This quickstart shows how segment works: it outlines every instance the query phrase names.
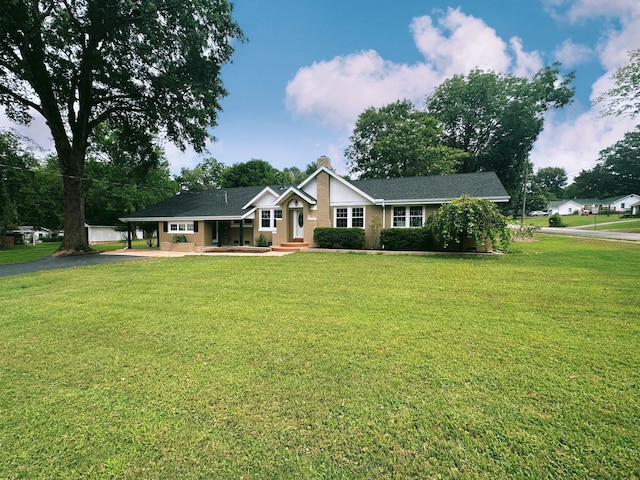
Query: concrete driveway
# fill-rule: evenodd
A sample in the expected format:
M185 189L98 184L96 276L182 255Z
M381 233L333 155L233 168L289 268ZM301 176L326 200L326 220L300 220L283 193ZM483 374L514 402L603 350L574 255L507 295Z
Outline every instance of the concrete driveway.
M541 232L553 234L587 237L594 237L611 239L637 241L640 242L640 234L636 233L616 232L611 231L589 230L585 227L581 228L560 228L542 227Z
M35 261L4 265L0 265L0 277L16 275L26 273L33 273L39 271L93 265L118 261L123 261L135 259L139 259L139 256L127 255L112 255L101 253L103 254L97 254L77 255L57 257L49 256Z

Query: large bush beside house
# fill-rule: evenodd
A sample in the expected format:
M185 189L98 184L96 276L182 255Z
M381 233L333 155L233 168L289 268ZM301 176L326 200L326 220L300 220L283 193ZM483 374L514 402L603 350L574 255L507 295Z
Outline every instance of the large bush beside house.
M414 250L419 251L434 250L433 236L431 231L425 228L396 228L394 229L383 229L380 234L380 240L381 244L385 250L400 251L409 251Z
M361 249L364 247L365 235L365 231L360 228L338 228L321 227L314 229L314 242L321 248L334 248L357 249Z
M433 215L428 218L426 227L432 231L435 240L442 243L443 249L454 243L459 245L461 252L464 248L465 241L470 239L479 245L486 245L489 240L494 247L499 247L506 251L511 240L511 233L508 227L508 220L500 212L495 204L485 199L474 198L463 195L461 197L443 205Z

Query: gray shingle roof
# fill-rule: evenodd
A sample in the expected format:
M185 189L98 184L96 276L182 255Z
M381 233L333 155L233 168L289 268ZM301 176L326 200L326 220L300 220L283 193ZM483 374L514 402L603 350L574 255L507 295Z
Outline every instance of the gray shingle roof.
M436 203L457 198L464 194L472 197L507 200L509 196L494 171L462 174L362 180L348 182L375 200L383 200L388 202L413 201L424 203ZM197 192L183 192L147 208L123 217L122 221L149 221L167 218L197 219L201 218L240 219L248 210L242 208L265 188L265 186L222 189L213 189ZM269 186L275 193L282 194L281 186Z
M472 197L486 198L509 197L508 193L494 172L479 172L475 173L398 178L358 180L351 182L354 186L376 199L384 199L388 201L411 200L431 200L436 201L444 199L453 199L465 194Z
M266 187L260 186L253 187L242 187L223 189L212 189L196 192L183 192L147 208L121 218L125 221L129 218L156 218L179 217L188 218L215 217L235 217L239 218L246 212L242 207Z

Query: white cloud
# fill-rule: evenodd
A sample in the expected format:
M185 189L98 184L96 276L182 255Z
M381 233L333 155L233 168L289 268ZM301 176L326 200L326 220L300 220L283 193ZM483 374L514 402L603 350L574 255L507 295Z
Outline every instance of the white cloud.
M336 57L330 61L318 62L308 67L301 68L287 86L286 91L288 108L295 113L317 117L326 123L340 127L351 125L360 113L370 106L378 106L402 99L418 100L437 84L439 77L430 65L420 64L411 66L389 62L381 58L377 52L370 50L346 56Z
M497 35L496 31L480 19L465 14L458 9L449 9L446 14L437 18L426 16L414 18L410 27L417 48L425 58L425 62L419 62L413 65L399 64L384 59L375 51L371 50L344 56L340 56L299 69L286 88L287 106L294 114L318 118L324 123L343 129L349 129L355 122L359 114L369 107L377 107L402 99L409 99L420 104L429 93L446 79L455 74L465 74L474 68L530 76L543 66L538 52L526 52L520 39L513 38L506 42Z
M620 18L631 17L640 15L640 3L636 0L577 0L570 5L567 16L570 21L575 22L587 18L591 18L599 16Z
M585 45L577 44L568 39L554 50L553 54L556 60L560 62L565 68L572 68L589 59L594 53L592 49Z

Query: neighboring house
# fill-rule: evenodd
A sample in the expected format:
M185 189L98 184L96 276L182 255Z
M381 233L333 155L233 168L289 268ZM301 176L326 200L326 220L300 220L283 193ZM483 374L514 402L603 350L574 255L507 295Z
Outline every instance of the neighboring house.
M575 212L579 212L584 209L583 204L578 203L576 200L559 200L550 202L547 210L549 215L557 214L564 215L570 215Z
M200 251L211 245L255 245L259 235L274 246L294 241L312 245L314 229L318 227L348 227L365 229L365 248L376 248L377 235L382 228L417 228L423 226L428 216L442 205L464 194L497 202L508 202L510 197L494 172L487 172L421 177L414 177L349 181L332 172L330 161L326 156L318 160L318 169L297 186L269 186L214 189L197 192L183 192L148 208L121 218L123 222L159 222L160 249L172 249L171 239L176 235L184 235L191 250Z
M33 243L33 244L42 242L46 238L53 236L53 231L49 229L43 227L39 228L31 226L21 226L17 229L13 230L13 233L16 234L22 235L24 243Z
M113 242L127 240L127 232L120 229L119 231L117 226L93 225L89 223L85 223L85 228L87 235L88 243ZM138 239L144 238L141 229L136 229L134 237Z
M631 206L640 200L640 196L634 194L630 194L624 196L612 197L601 200L601 204L602 208L607 208L617 213L624 213L630 210Z
M629 206L630 210L630 214L634 216L640 216L640 201L634 203Z

